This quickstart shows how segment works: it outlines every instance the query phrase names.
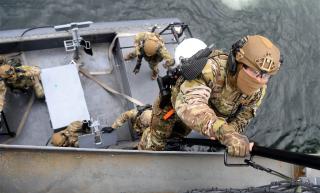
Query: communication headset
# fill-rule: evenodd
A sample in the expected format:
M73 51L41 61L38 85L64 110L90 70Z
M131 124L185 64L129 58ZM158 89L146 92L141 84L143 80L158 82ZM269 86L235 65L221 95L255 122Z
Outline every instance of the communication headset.
M228 70L230 74L230 75L234 76L235 75L237 71L236 54L236 53L240 51L241 48L245 45L247 41L247 37L244 37L242 38L232 45L231 50L230 50L227 63L228 63Z

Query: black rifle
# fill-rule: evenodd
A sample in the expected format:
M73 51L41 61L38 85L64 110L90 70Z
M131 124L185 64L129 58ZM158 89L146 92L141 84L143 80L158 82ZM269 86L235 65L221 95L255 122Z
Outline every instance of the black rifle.
M157 81L159 89L160 95L160 108L164 108L166 105L170 104L171 92L171 86L175 85L175 84L177 80L181 75L181 68L179 65L178 67L171 69L170 67L167 71L167 73L164 77L158 76Z
M159 87L160 93L160 108L162 108L168 104L170 103L171 93L171 86L175 85L177 80L182 75L184 79L189 80L195 79L200 73L201 75L202 70L207 62L208 58L212 51L213 45L210 45L210 46L201 50L200 50L195 54L189 58L181 59L181 65L180 65L175 68L169 68L167 71L166 75L162 77L158 75L157 82Z

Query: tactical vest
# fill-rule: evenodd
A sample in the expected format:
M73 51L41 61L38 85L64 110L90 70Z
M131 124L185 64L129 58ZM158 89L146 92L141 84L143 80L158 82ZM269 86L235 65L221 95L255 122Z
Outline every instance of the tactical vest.
M233 120L241 111L243 107L248 106L253 104L253 102L260 98L265 94L266 86L265 86L251 96L247 96L241 93L241 91L237 89L236 85L231 85L228 74L228 65L227 63L228 59L228 55L219 50L215 50L209 57L212 62L211 65L206 65L202 73L204 79L208 86L212 89L210 98L209 103L217 115L226 118L226 121L229 122Z
M202 71L202 73L199 78L203 79L208 87L211 89L211 95L209 99L209 105L215 112L217 116L226 118L227 122L229 122L241 111L243 106L250 104L254 97L261 97L261 91L257 92L254 96L247 96L242 94L237 88L232 86L228 81L227 72L227 65L228 55L220 50L214 50L210 55L207 63ZM185 81L183 79L179 78L176 84L172 89L172 95L171 99L173 105L179 92L181 84ZM265 91L265 88L260 89Z

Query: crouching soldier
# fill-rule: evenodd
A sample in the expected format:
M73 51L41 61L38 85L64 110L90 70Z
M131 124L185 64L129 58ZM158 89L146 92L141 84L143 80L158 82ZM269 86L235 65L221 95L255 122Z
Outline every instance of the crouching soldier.
M81 135L90 133L90 129L86 123L88 122L84 121L75 121L71 123L66 127L66 128L52 135L51 144L55 146L64 147L79 147L78 137Z
M44 93L43 88L40 81L40 73L41 71L39 67L35 66L33 66L21 65L20 61L16 59L12 59L8 60L4 57L0 57L0 111L2 111L4 106L5 100L5 95L8 87L9 88L13 90L20 90L24 91L33 88L35 92L36 97L39 98L44 98Z
M148 105L144 106L138 106L137 109L132 109L121 114L114 122L111 127L114 129L121 127L125 122L130 121L133 127L133 129L138 135L142 135L142 134L146 128L148 128L150 125L152 114L152 107L151 105Z
M165 47L163 39L161 38L159 34L151 32L142 32L137 34L135 38L134 43L135 50L127 55L124 60L130 60L136 57L137 57L137 63L133 71L135 74L139 72L141 66L142 58L144 58L149 64L149 66L152 71L151 77L154 81L157 77L159 72L158 65L163 59L165 60L164 67L167 68L174 65L174 61L167 49Z

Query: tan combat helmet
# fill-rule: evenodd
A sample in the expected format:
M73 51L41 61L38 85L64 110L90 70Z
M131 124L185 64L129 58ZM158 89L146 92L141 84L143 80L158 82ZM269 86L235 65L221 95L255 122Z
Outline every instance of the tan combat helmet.
M156 36L153 36L149 37L149 38L145 40L144 45L144 51L146 55L150 57L151 56L155 55L158 50L160 47L160 41Z
M0 68L0 77L3 78L8 78L15 74L13 67L7 64L3 64L5 65L1 65Z
M268 39L262 36L258 35L254 35L252 36L247 36L246 38L246 42L239 50L236 54L236 61L237 61L246 65L256 70L260 70L271 75L275 75L280 68L281 63L280 58L280 52L278 48Z

